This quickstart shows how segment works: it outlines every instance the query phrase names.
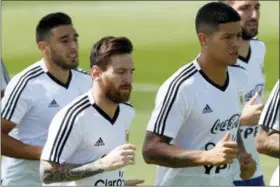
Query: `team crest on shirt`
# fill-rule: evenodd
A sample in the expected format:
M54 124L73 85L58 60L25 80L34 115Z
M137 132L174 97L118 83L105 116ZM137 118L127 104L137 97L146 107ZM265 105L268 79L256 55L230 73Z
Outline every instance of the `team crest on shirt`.
M241 109L243 108L245 103L244 100L244 94L242 90L238 90L238 95L239 105Z
M125 140L127 144L129 141L129 130L127 128L125 131Z

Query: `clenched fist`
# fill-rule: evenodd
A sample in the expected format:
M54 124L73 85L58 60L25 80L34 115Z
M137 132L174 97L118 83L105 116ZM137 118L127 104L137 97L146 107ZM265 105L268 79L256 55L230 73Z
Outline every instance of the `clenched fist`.
M240 176L243 180L248 180L252 178L256 170L256 161L253 159L251 154L243 153L239 155L239 160L241 173Z
M238 146L236 142L234 141L230 141L230 134L228 131L225 136L218 142L214 148L208 151L206 151L209 164L217 166L227 164L231 164L233 161L237 156L238 150Z
M104 157L102 159L102 163L105 165L104 170L107 171L113 171L121 168L128 165L134 165L135 163L135 151L136 149L134 145L130 144L126 144L119 146L114 149Z
M262 104L255 104L256 100L257 100L258 94L256 93L245 105L240 118L241 122L240 124L243 126L252 126L257 125L258 122L262 111L264 107L264 105Z

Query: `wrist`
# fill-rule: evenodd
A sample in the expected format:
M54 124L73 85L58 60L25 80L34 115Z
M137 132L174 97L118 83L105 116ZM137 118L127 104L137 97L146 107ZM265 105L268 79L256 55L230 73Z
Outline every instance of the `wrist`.
M212 155L211 157L211 152L209 151L203 151L201 154L201 161L202 165L213 165L213 162L211 161Z
M100 169L104 170L104 172L112 171L110 169L110 167L108 163L109 163L106 158L107 157L104 157L100 158L98 161L97 159L97 164Z
M25 146L24 150L26 150L26 155L30 155L30 157L32 157L37 160L40 160L42 151L43 148L39 146L24 144ZM32 155L29 154L33 153L32 154Z
M245 120L247 119L243 117L243 116L241 116L240 121L240 125L243 126L247 126L248 124L247 120Z

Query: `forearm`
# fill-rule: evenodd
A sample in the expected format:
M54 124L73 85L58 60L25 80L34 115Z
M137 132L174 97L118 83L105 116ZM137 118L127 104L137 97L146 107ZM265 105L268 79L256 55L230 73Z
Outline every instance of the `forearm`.
M172 145L164 143L159 143L150 148L150 150L144 151L143 155L146 162L150 164L154 164L173 168L192 167L201 166L209 164L204 157L204 152L206 151L192 150L185 150L179 147Z
M243 153L247 153L246 149L245 148L243 140L240 132L238 128L237 135L237 140L239 152L239 154Z
M88 163L84 164L76 164L66 163L61 165L57 163L41 160L40 168L40 172L41 180L46 184L61 182L74 181L82 179L96 175L104 172L105 170L105 166L102 159L98 159L98 160Z
M270 135L264 140L264 141L262 145L261 152L263 154L265 154L272 157L276 158L280 158L280 147L279 140L280 136L279 138L279 133L274 133Z
M15 158L30 160L40 160L41 153L42 151L42 147L38 146L31 145L25 144L22 142L12 137L7 134L2 133L1 136L1 155L2 155Z

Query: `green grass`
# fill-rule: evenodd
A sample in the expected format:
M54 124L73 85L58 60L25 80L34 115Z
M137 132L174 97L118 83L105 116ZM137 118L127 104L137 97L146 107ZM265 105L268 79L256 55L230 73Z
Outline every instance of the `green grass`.
M36 2L28 2L4 1L2 5L2 56L9 72L13 75L42 57L37 47L35 41L35 28L38 21L41 17L50 12L57 11L62 11L68 13L73 19L76 28L80 35L80 63L82 68L88 70L89 65L88 58L90 49L93 43L105 35L126 36L131 39L135 47L133 57L136 67L135 82L145 84L160 84L182 65L194 59L199 51L199 47L194 28L194 20L195 14L198 9L204 2L190 2L185 1L167 2L76 2L52 2L48 1ZM142 158L141 149L145 129L154 105L155 92L134 91L132 97L132 101L136 111L136 116L131 127L130 142L137 145L137 162L136 166L127 168L127 176L133 178L138 177L146 180L145 185L150 185L154 184L155 174L155 166L145 164ZM267 52L265 63L265 71L267 80L266 89L266 93L271 90L279 74L279 2L262 2L259 38L266 42ZM277 160L265 156L261 156L261 161L266 183L268 181L278 162Z

